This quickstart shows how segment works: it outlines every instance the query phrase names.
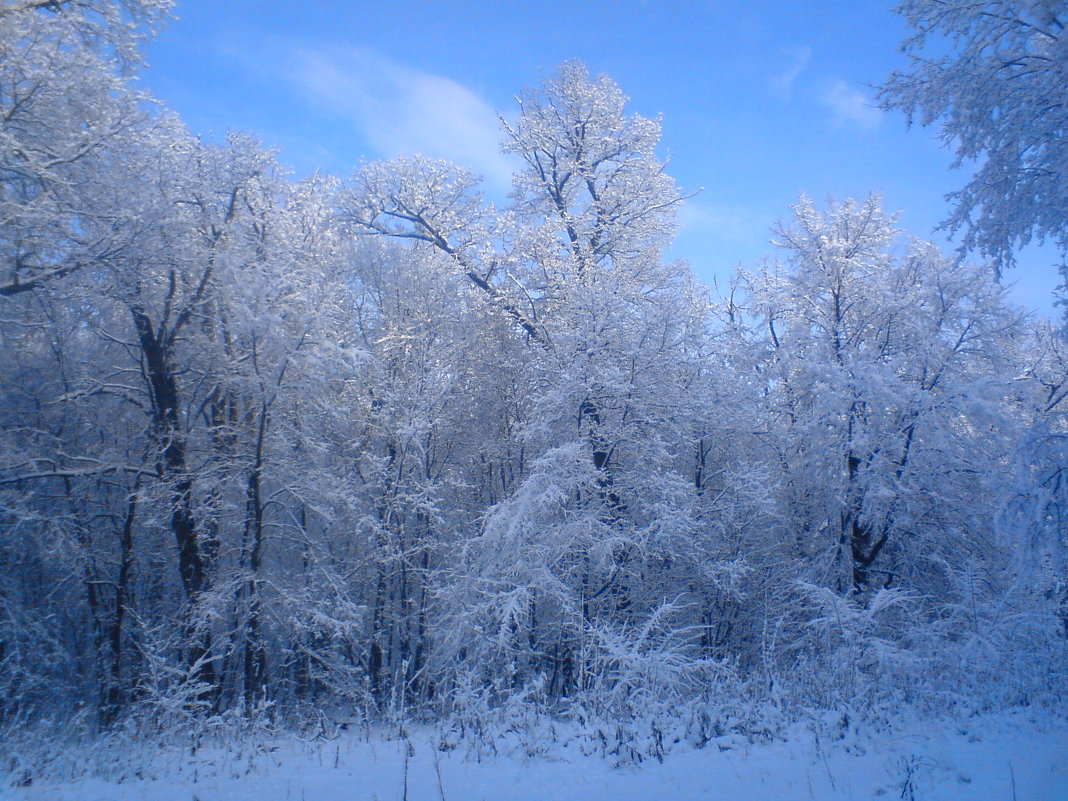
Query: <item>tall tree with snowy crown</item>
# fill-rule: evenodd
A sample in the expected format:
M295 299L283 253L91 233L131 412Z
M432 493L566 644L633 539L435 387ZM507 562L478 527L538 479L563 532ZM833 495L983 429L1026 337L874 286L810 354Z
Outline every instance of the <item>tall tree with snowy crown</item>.
M821 212L805 197L794 207L794 224L780 226L777 237L788 264L742 276L757 334L766 349L766 364L758 369L768 382L762 415L783 438L777 458L785 470L780 487L785 514L794 517L795 536L821 579L839 591L868 592L878 587L923 581L916 576L932 567L936 552L953 564L989 545L994 516L992 480L1005 475L1015 424L1003 401L1011 392L1010 344L1023 333L1023 316L1006 305L1003 291L986 271L947 259L932 244L914 240L902 256L894 254L895 221L873 196L864 202L846 201Z

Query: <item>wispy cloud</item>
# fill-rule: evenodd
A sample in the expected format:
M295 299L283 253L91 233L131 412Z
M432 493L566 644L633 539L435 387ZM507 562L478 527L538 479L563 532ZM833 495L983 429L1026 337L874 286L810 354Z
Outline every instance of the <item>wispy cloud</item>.
M768 252L769 228L773 217L743 205L694 197L682 204L678 213L679 229L673 246L669 252L670 257L688 261L696 276L708 286L719 288L713 294L722 294L729 289L738 265L758 263L761 257Z
M746 240L756 233L763 234L767 225L761 225L752 211L740 205L720 204L692 198L687 200L679 207L678 218L681 233L685 235L698 234L704 236L712 236L720 240Z
M789 49L787 53L789 60L785 68L773 76L770 80L771 88L774 94L783 99L789 98L797 81L809 63L813 54L813 48L807 46Z
M824 105L830 110L832 124L838 127L852 126L865 130L873 130L881 124L883 114L864 93L842 80L838 80L829 87L822 97Z
M449 78L422 71L386 58L369 50L353 48L299 50L288 75L310 97L336 114L348 119L377 154L384 157L418 153L430 157L451 160L482 175L491 189L502 193L509 188L514 164L499 151L500 128L497 114L490 104L472 90Z

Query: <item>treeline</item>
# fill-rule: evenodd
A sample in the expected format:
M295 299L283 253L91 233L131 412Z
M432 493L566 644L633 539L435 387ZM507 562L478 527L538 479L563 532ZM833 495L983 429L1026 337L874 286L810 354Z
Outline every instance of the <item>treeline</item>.
M163 20L167 1L4 3L0 16L0 723L8 730L77 715L103 729L134 717L165 722L228 713L299 720L318 714L449 714L522 703L536 709L619 715L723 692L813 704L900 702L1024 703L1063 692L1068 596L1065 537L1068 530L1068 341L1011 306L991 271L949 259L928 242L904 240L875 198L818 208L803 198L775 236L779 254L763 268L740 272L727 299L712 301L683 265L664 260L682 197L657 154L658 122L626 113L619 87L574 62L522 99L517 120L503 126L503 148L522 162L507 209L493 208L464 169L415 157L363 166L349 179L288 180L272 154L245 135L207 145L130 84L140 38Z

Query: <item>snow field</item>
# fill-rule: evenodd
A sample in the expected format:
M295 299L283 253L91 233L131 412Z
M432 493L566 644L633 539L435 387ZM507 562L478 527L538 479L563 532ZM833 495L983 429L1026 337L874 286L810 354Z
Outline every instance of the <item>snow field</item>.
M1068 797L1068 721L1052 715L1019 713L975 717L962 722L901 721L885 732L794 724L771 742L754 742L739 734L725 734L701 749L675 750L661 763L648 758L640 764L619 765L590 750L590 739L563 735L559 742L539 744L540 755L528 757L520 750L495 756L479 753L466 743L442 752L440 734L430 729L413 730L404 737L380 732L368 736L347 732L337 739L310 743L291 740L256 749L202 750L194 757L176 750L157 754L127 782L91 778L63 783L37 782L26 788L8 790L8 797L22 801L403 801L647 801L654 799L685 801L860 801L868 799L903 799L915 801L1065 801Z

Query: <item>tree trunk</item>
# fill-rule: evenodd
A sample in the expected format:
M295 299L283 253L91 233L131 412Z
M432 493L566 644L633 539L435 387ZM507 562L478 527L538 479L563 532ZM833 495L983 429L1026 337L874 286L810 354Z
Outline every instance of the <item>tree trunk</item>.
M153 424L159 448L157 470L162 482L168 487L171 511L170 524L178 550L180 579L190 608L186 626L190 646L187 656L187 663L193 671L191 679L205 682L215 693L218 688L213 661L209 657L211 646L211 632L199 631L193 619L195 606L208 588L210 549L200 539L193 510L193 478L187 467L185 441L180 422L180 409L177 382L171 362L170 347L166 339L155 331L151 321L140 307L134 306L131 310L142 353L152 401Z

